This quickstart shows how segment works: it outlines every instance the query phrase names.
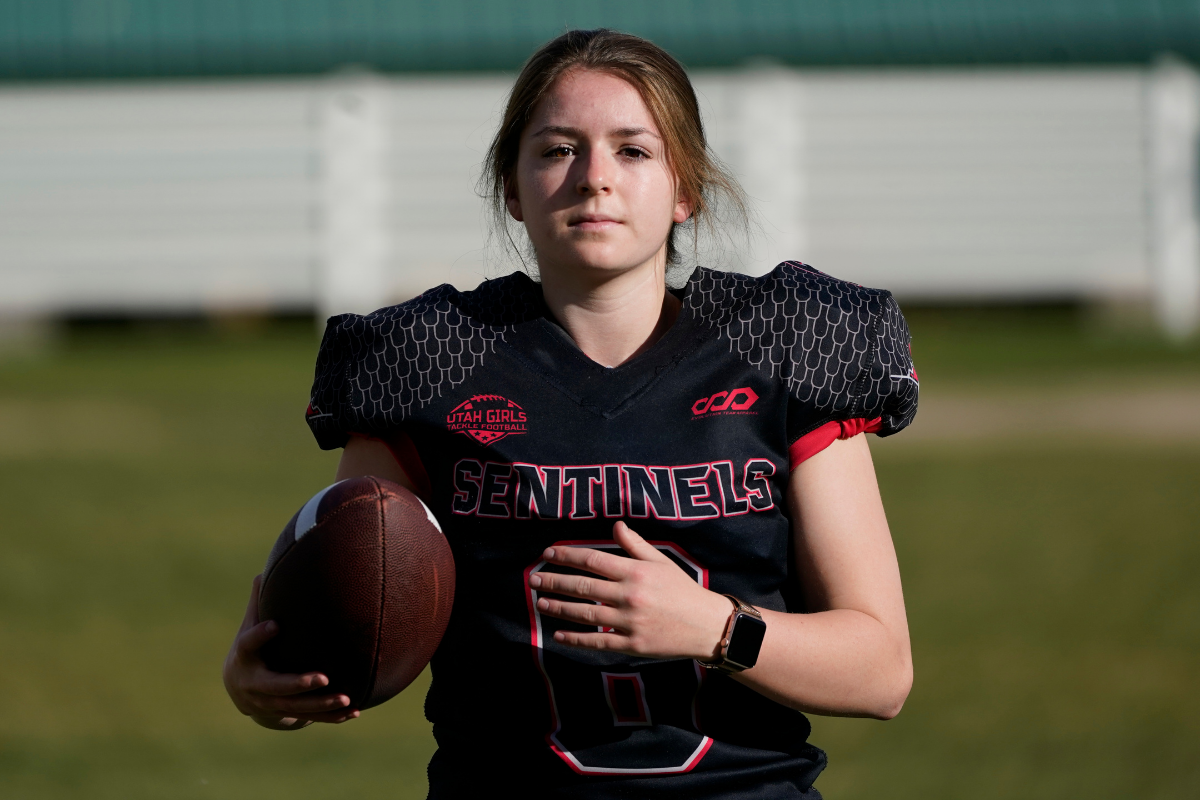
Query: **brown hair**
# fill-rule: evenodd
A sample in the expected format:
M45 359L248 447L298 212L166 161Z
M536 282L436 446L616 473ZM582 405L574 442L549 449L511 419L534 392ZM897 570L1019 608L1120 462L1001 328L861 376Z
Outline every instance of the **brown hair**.
M723 198L741 221L747 218L744 193L708 147L695 93L683 66L662 48L640 37L605 29L569 31L540 47L523 66L509 96L502 122L488 150L481 182L491 200L495 223L507 233L506 195L517 163L520 138L538 103L561 76L573 69L597 70L622 78L638 90L663 137L666 155L677 177L682 195L690 201L693 215L685 225L714 227L714 202ZM668 239L668 264L678 263L674 224Z

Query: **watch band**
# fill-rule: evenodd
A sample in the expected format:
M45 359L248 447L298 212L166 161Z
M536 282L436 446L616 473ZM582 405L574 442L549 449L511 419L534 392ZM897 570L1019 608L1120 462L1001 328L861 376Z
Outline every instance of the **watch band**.
M712 661L697 660L698 664L708 669L717 669L727 673L737 673L753 666L754 664L740 664L728 659L728 655L734 630L739 616L743 615L751 617L762 623L762 615L757 609L730 594L723 594L735 605L727 621L721 640L717 658Z

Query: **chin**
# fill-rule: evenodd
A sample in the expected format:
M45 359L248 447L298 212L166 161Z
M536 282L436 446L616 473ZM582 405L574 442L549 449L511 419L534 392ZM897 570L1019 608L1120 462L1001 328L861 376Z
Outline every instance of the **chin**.
M599 247L582 247L572 248L559 262L574 269L603 274L617 274L635 269L653 258L653 253L630 253L625 248Z

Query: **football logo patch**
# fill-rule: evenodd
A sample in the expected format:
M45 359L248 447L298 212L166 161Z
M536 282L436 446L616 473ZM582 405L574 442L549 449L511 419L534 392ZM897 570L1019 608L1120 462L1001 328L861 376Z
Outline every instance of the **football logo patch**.
M694 418L721 414L744 413L757 413L748 411L760 397L750 387L741 387L731 390L721 391L709 396L698 399L691 405L691 411Z
M456 407L447 415L447 427L449 431L463 433L485 446L489 445L507 436L527 433L527 414L518 404L502 396L493 394L475 395Z

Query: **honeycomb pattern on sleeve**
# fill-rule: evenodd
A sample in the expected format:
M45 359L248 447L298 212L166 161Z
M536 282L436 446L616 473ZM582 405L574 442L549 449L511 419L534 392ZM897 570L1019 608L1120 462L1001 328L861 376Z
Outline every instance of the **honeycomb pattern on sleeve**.
M882 417L881 436L897 432L911 422L916 413L918 387L910 356L909 333L896 301L885 291L869 289L830 277L798 262L784 262L762 278L702 269L692 278L692 312L718 330L733 354L785 384L791 397L805 408L813 426L829 420Z
M501 278L485 282L472 292L460 292L450 285L441 285L407 302L365 315L344 314L330 318L318 355L307 420L322 448L330 449L344 445L349 433L382 434L447 390L462 383L504 339L514 325L541 315L541 295L536 285L521 272Z

